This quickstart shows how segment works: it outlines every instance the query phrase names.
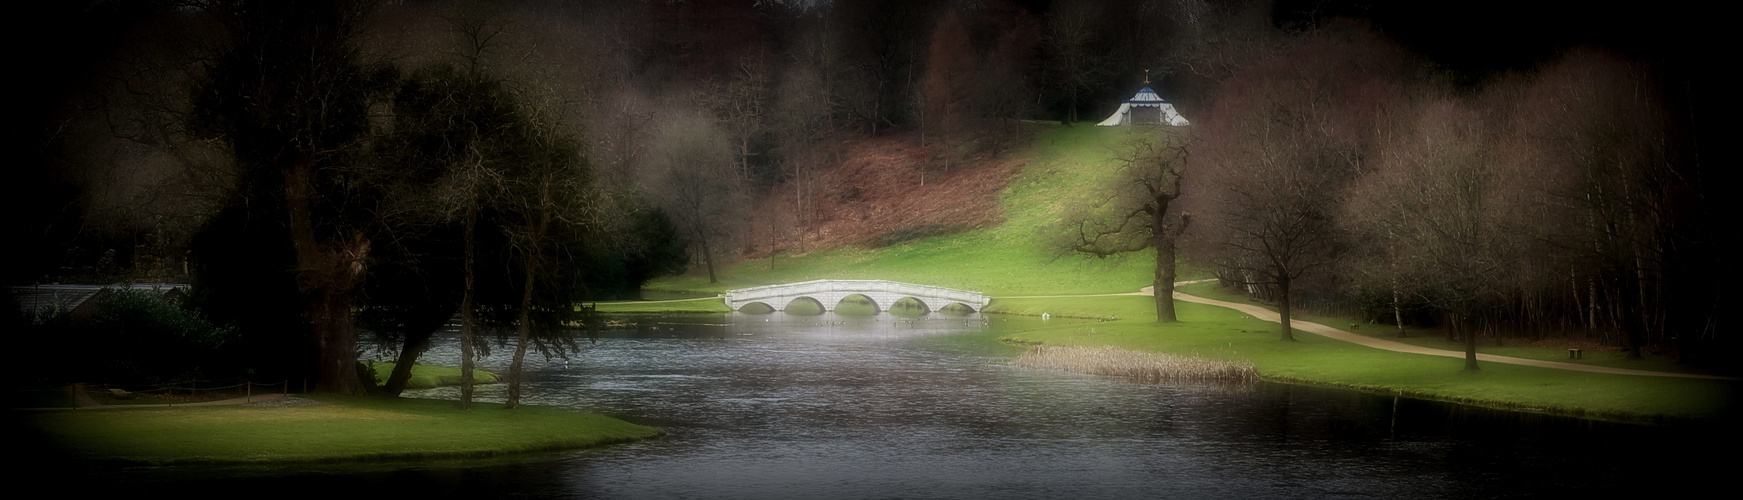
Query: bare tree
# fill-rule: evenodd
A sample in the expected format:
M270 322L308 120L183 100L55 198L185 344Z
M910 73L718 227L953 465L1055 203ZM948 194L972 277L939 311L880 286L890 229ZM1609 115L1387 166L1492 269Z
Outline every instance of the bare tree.
M1038 109L1038 80L1033 73L1037 70L1035 58L1040 41L1041 26L1027 11L1012 7L1015 11L1001 28L1003 33L984 59L975 84L976 107L980 117L989 121L982 132L988 142L987 147L996 155L1019 145L1023 134L1023 119L1032 117Z
M1273 151L1266 151L1253 163L1221 164L1214 174L1215 200L1206 211L1206 227L1214 227L1211 236L1219 250L1212 262L1226 271L1223 277L1243 284L1273 287L1281 320L1282 340L1293 341L1291 321L1293 284L1305 274L1335 263L1341 241L1330 218L1336 206L1337 174L1299 159L1292 159Z
M1384 165L1366 174L1349 208L1352 222L1399 241L1383 250L1395 266L1413 270L1411 284L1402 288L1444 311L1464 338L1467 371L1478 370L1475 354L1475 309L1485 300L1500 296L1507 288L1505 274L1516 271L1518 232L1512 227L1518 207L1511 181L1497 165L1493 122L1472 106L1444 96L1430 101L1410 133Z
M1178 213L1176 202L1181 196L1182 183L1187 171L1190 139L1181 133L1158 128L1159 133L1147 132L1135 136L1120 153L1122 176L1104 201L1087 205L1085 210L1066 219L1061 250L1104 257L1149 250L1155 250L1153 292L1158 322L1177 322L1173 299L1177 240L1192 221L1190 213Z
M1275 109L1266 102L1256 106L1234 133L1220 137L1213 172L1207 174L1203 212L1208 230L1200 236L1212 245L1213 262L1225 271L1223 279L1241 284L1263 286L1275 291L1283 340L1293 341L1291 321L1293 283L1307 273L1334 263L1339 242L1330 213L1336 208L1338 184L1348 173L1308 136L1304 138L1299 123L1287 123L1268 113Z
M702 99L713 111L735 144L739 175L746 179L752 179L749 158L761 154L752 150L752 141L765 131L773 102L773 82L770 74L769 63L764 56L759 54L742 58L734 65L731 78L725 82L711 85L710 90Z
M934 146L942 150L945 171L949 170L952 161L973 147L970 132L976 112L970 107L973 102L973 81L976 74L976 59L973 46L968 37L968 27L952 9L935 25L929 47L924 85L919 93L924 96L921 107L923 111L922 142L928 130L935 136ZM922 165L920 184L925 185L925 169Z
M660 131L658 153L649 186L661 201L661 205L674 217L698 250L707 269L711 283L717 282L714 248L723 246L723 239L730 237L741 222L745 193L742 179L734 172L731 153L724 134L716 128L712 121L695 115L682 115L668 119Z
M1396 93L1395 81L1405 66L1400 50L1388 43L1335 30L1306 34L1292 51L1252 64L1221 85L1215 108L1199 125L1205 128L1207 172L1194 192L1201 193L1206 231L1197 233L1207 255L1226 271L1224 279L1249 286L1249 292L1274 293L1282 321L1281 339L1294 340L1291 322L1295 286L1302 277L1338 262L1345 241L1334 219L1345 184L1367 167L1379 115Z
M1679 194L1696 192L1699 180L1678 171L1675 149L1666 129L1667 113L1659 90L1640 63L1586 49L1572 53L1540 74L1527 90L1519 121L1532 140L1524 148L1521 160L1552 173L1562 184L1544 187L1550 197L1547 201L1557 215L1542 232L1572 259L1588 292L1583 300L1588 326L1618 330L1630 358L1638 358L1649 337L1665 338L1664 272L1674 264L1667 253L1675 250L1675 224Z
M831 155L831 146L827 140L839 133L833 127L828 88L818 72L805 65L791 66L781 81L774 108L773 130L776 140L776 152L793 196L793 222L801 233L800 244L804 241L803 234L809 231L819 214L817 209L818 185L817 175L827 163Z
M1068 125L1078 121L1078 107L1084 95L1099 88L1105 76L1104 64L1094 49L1097 32L1096 21L1099 13L1092 2L1070 2L1059 5L1046 19L1041 43L1048 60L1047 75L1050 88L1059 93L1068 106L1063 122Z
M549 93L521 92L519 109L526 123L517 129L516 145L499 196L504 229L520 269L520 302L516 321L516 347L509 370L507 408L518 407L524 385L523 361L529 348L535 346L547 354L566 355L563 347L568 340L559 331L572 320L575 294L563 292L578 285L557 272L565 265L576 266L571 257L589 228L598 226L604 214L600 197L590 175L589 166L576 135L567 129L561 104ZM547 335L534 336L536 329Z
M842 104L841 109L858 123L858 127L874 135L896 125L915 83L917 61L923 53L927 22L932 7L930 3L911 0L844 0L832 3L829 11L833 17L831 34L838 36L833 46L842 55L839 60L844 65L842 78L829 77L831 82L840 87L832 95Z

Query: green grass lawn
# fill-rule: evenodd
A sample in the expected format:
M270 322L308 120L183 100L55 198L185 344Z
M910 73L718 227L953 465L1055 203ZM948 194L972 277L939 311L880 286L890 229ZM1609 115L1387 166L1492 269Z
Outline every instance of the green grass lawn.
M1298 331L1294 344L1278 341L1278 324L1253 319L1228 309L1177 302L1181 324L1154 324L1154 304L1149 296L1114 296L1030 299L996 298L986 312L1118 320L1045 327L1006 336L1020 342L1112 345L1132 349L1251 361L1268 379L1344 387L1493 406L1618 419L1715 418L1728 413L1739 387L1737 382L1598 374L1488 363L1478 373L1463 373L1460 359L1398 353L1349 344ZM1107 196L1103 187L1117 177L1119 166L1113 159L1114 148L1136 128L1054 127L1040 133L1026 154L1032 159L1001 195L1007 219L998 226L876 249L848 248L777 259L777 269L769 270L762 260L723 267L716 285L697 273L654 281L647 287L654 290L714 293L734 288L818 279L885 279L980 291L995 297L1132 292L1151 283L1153 254L1146 252L1115 260L1058 254L1043 242L1070 204ZM1565 359L1566 349L1488 346L1480 352L1541 359ZM1645 369L1678 370L1660 360L1644 362L1610 359L1609 355L1588 353L1587 364ZM1187 293L1244 303L1244 295L1209 283L1184 287ZM1306 317L1330 326L1348 328L1349 319ZM1208 277L1208 273L1183 266L1179 280ZM1384 337L1384 332L1370 329L1357 332ZM1435 338L1418 338L1420 342L1444 343Z
M487 456L519 452L583 448L662 436L663 431L603 416L536 407L505 410L498 404L476 404L472 410L460 411L452 401L374 398L314 395L327 405L283 408L226 406L212 407L141 408L76 411L44 411L22 415L25 424L60 449L82 459L146 465L191 464L225 464Z
M407 383L406 389L420 389L447 386L458 386L461 382L461 372L460 368L441 367L421 365L413 365L411 376ZM397 364L392 362L372 362L375 372L377 384L385 385ZM483 384L492 384L501 382L500 377L494 373L474 369L474 383Z

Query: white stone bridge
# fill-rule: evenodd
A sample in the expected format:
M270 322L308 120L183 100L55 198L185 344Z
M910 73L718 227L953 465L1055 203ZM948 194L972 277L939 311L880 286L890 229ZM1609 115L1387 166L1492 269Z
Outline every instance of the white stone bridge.
M726 291L725 304L736 311L748 304L762 303L776 310L785 310L793 301L806 300L816 301L825 311L833 311L844 298L853 295L861 295L871 300L879 312L885 311L899 300L909 298L917 300L929 311L936 311L950 304L960 304L978 312L992 300L978 292L881 280L814 280L805 282L771 285Z

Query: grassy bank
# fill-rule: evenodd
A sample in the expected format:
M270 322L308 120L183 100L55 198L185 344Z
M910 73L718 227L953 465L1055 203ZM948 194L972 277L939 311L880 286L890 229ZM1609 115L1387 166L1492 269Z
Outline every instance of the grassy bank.
M598 312L608 314L646 314L669 313L720 313L731 312L719 297L707 297L702 298L682 300L597 302L589 305L596 305Z
M1156 325L1150 296L1071 297L1018 299L1010 296L1127 293L1150 284L1152 253L1135 254L1119 261L1060 255L1045 243L1066 207L1107 195L1100 187L1117 176L1118 166L1112 159L1113 148L1126 138L1127 128L1081 127L1045 130L1026 153L1032 159L1002 195L1007 217L1001 225L876 249L850 248L777 259L778 269L767 270L765 260L724 267L720 284L709 284L704 274L656 280L649 288L714 293L733 288L816 279L886 279L981 291L997 297L986 312L1113 320L1043 328L1007 335L1009 341L1054 345L1099 345L1251 363L1266 379L1340 387L1505 408L1614 419L1711 419L1730 415L1739 386L1737 382L1600 374L1488 363L1477 373L1461 373L1462 360L1378 350L1297 331L1295 343L1279 342L1277 326L1225 308L1177 302L1181 324ZM1546 359L1566 355L1565 348L1485 347L1483 352ZM1245 301L1238 294L1205 283L1186 290L1224 300ZM1620 363L1631 369L1663 369L1656 364L1614 360L1600 354L1586 361L1592 364ZM1349 320L1310 317L1330 326L1348 326ZM1180 280L1204 277L1204 273L1182 270ZM1384 335L1382 331L1370 329L1358 333Z
M1493 341L1481 340L1476 348L1478 353L1529 359L1570 363L1583 365L1680 373L1709 374L1677 363L1674 357L1648 354L1642 359L1629 360L1619 348L1596 348L1579 343L1573 345L1586 347L1582 359L1568 359L1567 345L1532 345L1521 343L1516 339L1510 339L1502 345L1496 345ZM1445 331L1440 328L1425 329L1408 326L1405 337L1398 337L1396 326L1380 324L1363 324L1353 318L1320 315L1305 311L1295 311L1295 320L1312 322L1325 326L1361 335L1424 347L1462 352L1465 348L1462 340L1447 340ZM1275 307L1250 301L1240 291L1221 286L1213 281L1182 286L1179 291L1197 296L1238 303L1251 303L1275 311Z
M1252 363L1266 380L1324 385L1494 407L1617 420L1714 419L1728 415L1739 387L1735 382L1603 374L1488 363L1477 373L1461 372L1463 360L1386 351L1333 340L1297 330L1297 342L1279 342L1276 323L1262 321L1229 309L1177 301L1180 323L1164 325L1154 323L1149 298L1132 296L1069 300L1063 305L1084 307L1081 301L1097 300L1106 311L1130 319L1040 328L1005 336L1009 342L1052 345L1104 345L1136 350L1201 356L1205 358ZM1052 299L1006 299L1001 309L1053 309Z
M240 406L114 409L95 411L46 411L23 415L24 424L59 449L81 459L141 465L266 463L489 456L509 453L583 448L638 440L663 435L661 430L602 416L538 407L504 410L497 404L479 404L469 411L457 410L453 401L371 398L316 395L325 405L281 408Z

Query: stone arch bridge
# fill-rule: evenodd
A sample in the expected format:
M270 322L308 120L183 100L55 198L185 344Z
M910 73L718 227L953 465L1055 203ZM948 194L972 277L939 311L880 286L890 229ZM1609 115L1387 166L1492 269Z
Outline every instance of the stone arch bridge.
M871 300L879 312L885 311L898 300L909 298L917 300L930 312L952 304L960 304L978 312L992 300L979 292L880 280L814 280L805 282L771 285L727 291L724 296L726 305L734 311L753 303L762 303L776 310L785 310L790 303L799 300L814 300L827 311L833 311L844 298L853 295L865 296Z

